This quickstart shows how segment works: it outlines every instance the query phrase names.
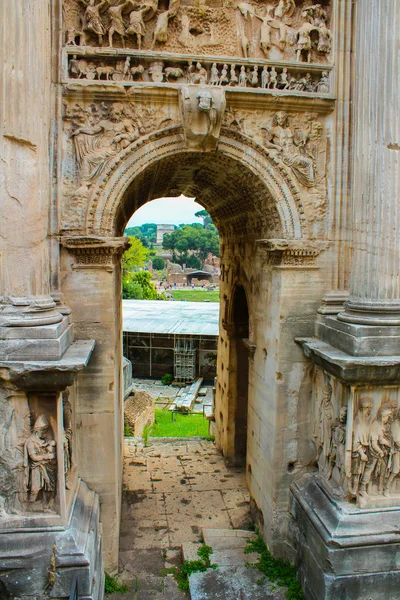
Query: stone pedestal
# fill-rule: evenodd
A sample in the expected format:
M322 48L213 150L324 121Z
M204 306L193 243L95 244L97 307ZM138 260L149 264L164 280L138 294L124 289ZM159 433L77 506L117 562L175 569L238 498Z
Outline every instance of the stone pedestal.
M74 499L70 518L64 526L55 527L45 523L38 528L28 526L22 530L15 528L5 531L0 529L0 579L10 595L16 597L29 596L36 597L65 598L69 597L75 576L77 577L77 586L78 598L84 598L88 600L102 600L104 593L104 577L101 548L102 544L101 526L99 520L100 510L98 496L80 480Z
M398 526L400 510L400 235L398 201L400 187L399 132L400 113L397 58L399 50L398 31L400 20L400 4L395 0L368 0L356 2L355 50L354 73L355 81L353 131L354 150L352 185L352 222L354 254L349 296L342 311L320 310L316 324L316 338L298 339L306 356L313 362L311 436L315 445L317 474L306 476L291 487L291 512L295 525L300 572L307 600L335 600L339 598L355 600L394 600L399 597L400 573Z
M97 599L103 596L103 573L99 516L99 500L78 477L79 464L76 439L76 389L74 385L78 372L87 366L95 344L93 340L74 341L69 317L57 311L55 301L49 297L4 298L0 308L0 579L10 596L69 597L75 574L78 579L78 596Z
M307 600L337 600L341 599L362 600L397 600L399 596L400 580L400 542L398 532L398 525L400 517L400 507L387 510L379 508L364 510L359 509L338 498L333 498L318 475L308 474L291 486L290 512L297 525L294 535L295 544L301 557L301 564L299 574Z

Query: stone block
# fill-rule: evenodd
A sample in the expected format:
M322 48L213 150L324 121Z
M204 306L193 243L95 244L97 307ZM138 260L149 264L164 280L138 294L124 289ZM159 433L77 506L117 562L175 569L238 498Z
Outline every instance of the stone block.
M343 351L352 356L368 356L372 357L377 356L392 356L398 354L400 345L400 326L388 325L389 326L367 325L362 325L354 323L348 323L340 320L335 316L327 316L322 320L317 322L316 327L316 334L323 341Z
M55 337L56 331L51 332L55 336L50 338L41 337L42 332L38 332L39 338L30 337L26 339L13 337L5 339L0 339L0 359L13 361L18 360L60 360L72 342L73 340L73 332L72 325L67 326L64 331L61 331L58 337Z

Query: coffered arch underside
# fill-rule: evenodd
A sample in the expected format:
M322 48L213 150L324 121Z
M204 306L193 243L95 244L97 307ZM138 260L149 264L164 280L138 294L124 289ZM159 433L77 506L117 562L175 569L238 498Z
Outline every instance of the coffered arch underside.
M121 235L127 222L134 212L148 201L158 198L183 195L195 198L208 210L222 235L251 238L268 237L295 239L308 237L307 224L299 188L286 167L271 157L268 152L248 137L238 132L227 129L222 129L217 151L208 153L188 150L185 144L182 128L178 126L153 133L130 145L109 163L99 179L88 203L85 232L90 235Z

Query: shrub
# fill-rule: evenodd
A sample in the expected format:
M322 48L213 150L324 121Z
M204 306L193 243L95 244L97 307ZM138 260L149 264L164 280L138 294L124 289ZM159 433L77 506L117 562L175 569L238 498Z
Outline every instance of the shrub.
M127 277L123 277L123 284L122 295L123 299L143 299L144 297L142 288L140 284L132 281Z
M122 297L125 299L137 299L154 300L158 299L157 291L151 281L151 274L147 271L137 271L139 272L129 273L123 276L123 284Z
M161 379L161 383L164 385L170 385L174 379L172 374L168 373L164 375L163 375Z
M165 264L164 260L160 257L157 257L152 260L152 266L154 270L162 270L165 268Z

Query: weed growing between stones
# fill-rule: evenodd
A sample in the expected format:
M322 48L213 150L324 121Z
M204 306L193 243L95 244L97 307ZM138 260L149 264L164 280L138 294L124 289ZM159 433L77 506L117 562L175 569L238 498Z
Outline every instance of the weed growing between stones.
M175 578L179 590L185 592L189 592L189 577L192 573L201 572L205 572L208 568L216 569L218 565L210 563L210 557L213 552L212 548L203 543L199 548L198 552L199 560L187 561L186 559L180 567L174 567L166 570L166 573L171 573Z
M149 435L151 430L151 426L147 424L144 427L142 435L144 447L148 447L149 443L148 442Z
M260 556L258 562L254 565L247 564L247 566L257 568L265 577L260 579L257 583L262 584L267 577L269 581L277 584L278 586L287 587L286 596L286 600L304 600L304 595L301 586L296 577L297 571L297 565L292 565L289 561L279 558L274 558L266 546L264 541L258 531L257 538L253 540L248 540L245 550L245 555L256 551Z
M105 594L108 595L116 592L124 594L124 593L128 592L128 586L124 584L118 583L118 576L112 576L105 572Z
M124 427L124 437L132 437L132 432L131 428L128 423L125 422Z

